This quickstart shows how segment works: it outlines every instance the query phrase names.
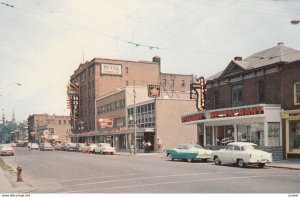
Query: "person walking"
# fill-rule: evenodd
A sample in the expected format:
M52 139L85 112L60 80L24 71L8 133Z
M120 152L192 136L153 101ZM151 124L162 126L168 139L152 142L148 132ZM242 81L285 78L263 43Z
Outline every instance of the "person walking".
M147 153L150 153L150 149L152 144L151 143L149 140L147 143Z

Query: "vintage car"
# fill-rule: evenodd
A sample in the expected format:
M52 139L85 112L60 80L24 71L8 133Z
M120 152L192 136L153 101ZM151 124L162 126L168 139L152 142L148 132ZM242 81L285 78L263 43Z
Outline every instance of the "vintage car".
M12 144L3 144L1 145L0 146L0 155L2 156L6 155L4 156L13 156L14 154L14 148L10 145Z
M262 168L264 167L266 163L271 163L272 161L272 154L261 150L259 150L259 148L256 144L248 142L231 142L233 143L228 143L224 149L221 149L213 152L213 158L214 162L216 165L220 165L222 163L227 163L236 164L240 167L244 167L248 164L255 164Z
M115 147L113 147L108 143L101 143L97 144L97 146L94 151L97 154L114 154L116 151Z
M54 147L49 143L41 143L40 146L40 151L53 151L54 149Z
M183 159L188 161L189 162L193 161L194 160L198 160L207 161L207 160L212 158L212 152L213 151L204 149L204 148L197 144L180 144L175 148L166 150L166 155L169 159L170 160L179 159Z
M37 143L31 143L29 147L29 151L34 150L39 150L39 147Z
M66 146L66 151L75 151L76 149L76 143L68 143Z

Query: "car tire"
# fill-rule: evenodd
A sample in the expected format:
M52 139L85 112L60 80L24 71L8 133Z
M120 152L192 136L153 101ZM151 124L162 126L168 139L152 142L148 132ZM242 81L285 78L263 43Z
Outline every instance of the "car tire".
M214 162L216 165L220 165L221 163L220 158L219 160L218 156L215 156L214 158Z
M260 163L258 164L259 168L264 168L265 164L266 163Z
M188 157L187 162L192 162L194 160L190 158L189 159Z
M238 159L237 164L238 162L238 166L242 168L245 167L245 163L244 163L243 159Z
M171 153L170 153L167 155L168 159L168 160L173 161L174 159Z

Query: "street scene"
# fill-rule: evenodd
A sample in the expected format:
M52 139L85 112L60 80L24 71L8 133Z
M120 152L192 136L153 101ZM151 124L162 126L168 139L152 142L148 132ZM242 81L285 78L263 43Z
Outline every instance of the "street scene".
M269 166L262 169L255 166L251 166L244 168L229 165L221 166L216 165L211 161L205 162L197 161L189 163L185 161L177 160L171 161L163 154L158 153L149 155L143 154L133 156L126 153L120 153L113 155L109 155L87 154L75 152L57 151L29 151L25 148L17 148L15 157L6 157L2 159L15 169L18 165L22 167L23 180L29 185L22 185L23 189L33 193L210 193L212 190L215 193L255 193L258 191L261 193L299 193L299 188L300 164L297 165L298 170L283 168L277 168Z
M0 46L0 183L0 193L4 197L13 197L17 194L28 196L38 194L58 195L65 194L77 195L118 194L153 194L261 195L280 194L290 197L298 197L300 193L300 99L300 1L218 0L214 1L200 0L125 0L0 0L1 41Z

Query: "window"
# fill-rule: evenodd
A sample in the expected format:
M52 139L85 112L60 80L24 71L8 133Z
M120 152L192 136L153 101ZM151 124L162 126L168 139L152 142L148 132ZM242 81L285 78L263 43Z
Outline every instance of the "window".
M294 92L295 98L295 104L298 105L300 104L300 82L296 82L294 86L294 90L295 94Z
M263 81L261 81L257 83L257 102L260 103L264 103L265 101L265 85Z
M243 105L242 96L242 90L243 86L241 85L235 85L233 86L232 87L232 106L234 107L238 106L242 106Z
M185 88L185 80L181 80L181 87L184 88Z
M174 79L171 79L171 87L174 87Z
M165 87L166 85L166 79L163 79L162 82L162 86Z
M216 91L213 93L214 105L214 109L216 109L220 107L219 104L220 106L220 96L218 91Z
M127 82L126 80L126 86L130 85L129 84L128 80Z

